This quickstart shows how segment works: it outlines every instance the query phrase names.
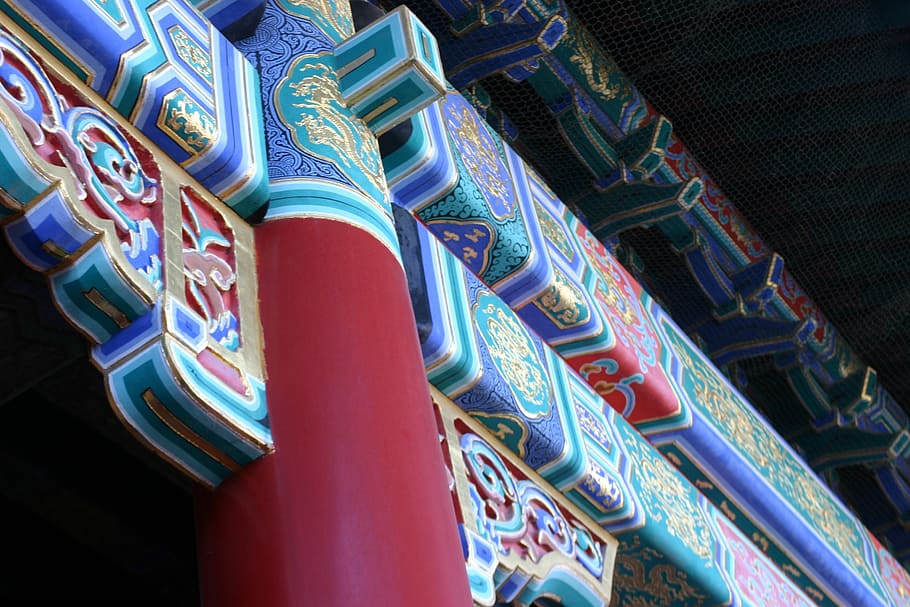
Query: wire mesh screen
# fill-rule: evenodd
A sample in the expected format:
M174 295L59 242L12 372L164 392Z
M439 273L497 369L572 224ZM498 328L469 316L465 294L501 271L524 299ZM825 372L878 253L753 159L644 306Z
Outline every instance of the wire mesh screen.
M768 1L720 0L681 2L674 0L587 2L569 0L569 6L657 110L669 117L681 139L772 248L784 256L787 266L864 361L878 370L883 384L906 407L910 401L908 342L910 335L910 212L910 9L889 1L777 0ZM518 128L518 146L568 203L590 184L590 177L563 143L549 113L528 85L493 76L481 84ZM646 273L659 275L655 289L687 289L685 273L668 274L666 243L651 229L624 236L646 262Z
M910 412L910 172L910 4L887 0L621 0L599 1L566 0L569 8L657 111L669 118L694 157L746 217L771 250L783 255L787 267L861 359L878 371L879 382ZM572 151L545 102L528 82L515 82L498 75L478 82L495 107L515 125L509 141L569 206L591 191L594 177ZM645 271L634 273L679 322L691 305L707 311L711 306L665 235L658 229L633 228L620 234L621 250L634 251ZM771 356L740 360L725 371L788 440L810 426L808 416ZM877 484L870 468L855 466L843 469L838 485L858 513L881 513L881 520L896 515L873 488ZM453 37L451 23L432 0L406 2L443 39ZM460 65L458 44L445 47L451 65Z

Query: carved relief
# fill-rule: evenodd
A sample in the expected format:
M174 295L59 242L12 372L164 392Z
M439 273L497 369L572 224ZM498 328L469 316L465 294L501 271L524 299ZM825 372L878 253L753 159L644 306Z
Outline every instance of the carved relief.
M158 151L143 146L133 128L90 95L62 69L42 65L0 29L0 186L7 194L0 199L10 215L2 225L15 252L28 265L47 274L57 308L91 341L93 361L104 374L114 411L150 448L200 482L214 485L271 448L256 311L256 284L250 227L210 195L193 190L182 170Z
M511 455L498 451L483 429L445 398L436 394L440 434L465 552L472 592L476 604L488 606L505 602L521 607L528 607L541 597L557 600L571 596L573 607L602 606L610 601L616 540L579 512L523 464Z

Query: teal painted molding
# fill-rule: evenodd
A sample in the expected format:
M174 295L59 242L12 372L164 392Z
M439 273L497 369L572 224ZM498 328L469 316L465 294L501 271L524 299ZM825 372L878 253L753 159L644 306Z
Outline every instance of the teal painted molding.
M336 47L335 59L340 89L345 102L367 125L377 136L387 131L443 96L447 87L437 44L434 35L403 5L369 25Z

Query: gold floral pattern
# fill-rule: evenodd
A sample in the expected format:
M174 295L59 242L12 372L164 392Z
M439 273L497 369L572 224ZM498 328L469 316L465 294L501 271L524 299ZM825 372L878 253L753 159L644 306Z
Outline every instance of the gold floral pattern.
M555 219L536 201L534 204L537 217L543 234L547 241L550 243L570 262L574 260L575 253L565 232Z
M512 178L502 158L494 140L474 111L457 93L449 93L443 106L452 141L458 151L466 169L486 200L493 215L500 220L512 215L514 210Z
M856 524L820 483L790 451L784 448L780 440L757 415L719 376L718 372L688 346L671 326L666 332L670 343L681 361L686 389L692 396L693 404L704 411L712 420L715 428L752 463L781 495L798 509L821 537L832 543L843 557L853 564L858 573L868 570Z
M374 188L374 193L385 193L386 187L376 139L363 122L352 118L343 101L332 69L327 64L311 62L324 57L320 55L301 55L287 72L298 77L294 80L286 79L287 87L292 90L291 97L294 101L291 106L300 112L292 124L300 129L292 131L300 146L315 154L320 146L333 151L331 159L341 163L343 169L350 175L363 175ZM284 81L279 89L286 86Z
M574 52L569 58L571 63L583 74L586 84L592 93L599 96L604 100L609 101L629 96L628 86L617 65L601 50L591 34L585 28L578 28L574 38L576 45Z
M354 31L349 2L335 2L328 0L283 0L292 7L306 9L313 21L332 37L348 38Z
M554 281L544 293L533 300L534 305L546 315L554 325L562 329L568 329L586 322L590 319L590 312L585 302L584 296L580 288L575 284L558 268L554 268Z
M597 441L603 448L609 451L612 447L613 439L602 424L588 409L581 405L575 403L575 411L582 430Z
M614 592L610 607L673 607L677 605L686 605L690 607L700 607L706 604L707 596L689 583L687 574L668 562L665 556L656 549L642 545L638 534L622 540L614 571Z
M628 435L624 442L629 452L630 459L635 465L633 474L638 476L637 486L644 488L637 494L646 511L649 523L655 522L664 524L669 534L677 538L708 566L712 565L711 559L714 542L706 519L701 509L694 507L698 498L697 491L661 456L639 436L633 434L634 430L628 429L624 434Z
M192 154L200 153L209 147L217 135L217 124L215 119L189 96L183 89L178 88L165 95L157 123L163 132L168 133L172 139L188 152Z
M493 361L516 397L523 414L533 419L549 413L552 393L547 377L547 373L529 335L513 312L509 309L495 296L485 291L478 298L475 310L477 326Z
M621 487L617 481L613 478L598 464L592 460L588 460L587 473L580 484L590 496L594 498L602 511L609 512L621 508L624 502L624 498Z
M208 52L187 34L185 30L178 25L171 27L168 31L170 37L180 58L207 82L212 83L212 70L211 59Z

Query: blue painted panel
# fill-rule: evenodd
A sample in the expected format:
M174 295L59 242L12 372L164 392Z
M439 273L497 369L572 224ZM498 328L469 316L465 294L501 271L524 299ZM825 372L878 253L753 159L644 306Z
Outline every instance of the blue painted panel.
M226 39L185 0L127 2L123 0L49 0L38 2L27 0L23 2L0 2L0 9L24 27L36 39L176 161L242 216L250 216L267 202L265 143L261 126L262 111L258 101L258 78L254 69Z

